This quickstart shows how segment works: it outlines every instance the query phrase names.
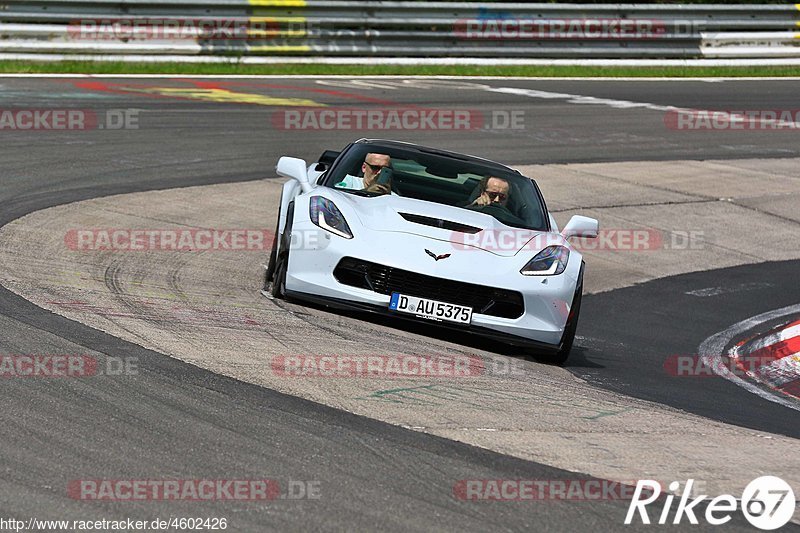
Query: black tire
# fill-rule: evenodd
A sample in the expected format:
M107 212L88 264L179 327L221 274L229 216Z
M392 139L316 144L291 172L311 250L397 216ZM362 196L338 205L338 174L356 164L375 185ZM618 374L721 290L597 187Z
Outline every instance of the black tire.
M270 291L274 298L285 299L286 295L286 291L285 287L289 256L294 207L294 203L290 203L287 210L287 214L286 225L283 232L280 237L280 252L276 252L276 248L273 244L273 250L270 257L270 263L265 278L265 284L269 284L270 277L272 281ZM275 243L277 244L277 227Z
M285 299L285 292L286 272L288 261L288 251L285 253L281 253L278 258L274 276L272 283L270 292L274 298L281 299Z
M560 349L555 353L542 358L547 362L552 364L561 365L565 364L570 354L575 338L580 311L582 298L583 275L585 263L582 263L571 308L560 343Z
M276 267L277 259L278 228L276 224L272 246L266 271L263 286L263 290L267 291L271 282L273 281Z

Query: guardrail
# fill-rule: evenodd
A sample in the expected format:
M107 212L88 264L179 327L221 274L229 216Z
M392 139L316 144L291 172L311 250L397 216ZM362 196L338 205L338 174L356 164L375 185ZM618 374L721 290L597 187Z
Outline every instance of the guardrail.
M0 0L0 53L33 54L122 54L239 56L266 55L270 56L544 58L599 58L800 57L800 9L793 4L751 5L585 4L553 4L442 2L287 0L113 0Z

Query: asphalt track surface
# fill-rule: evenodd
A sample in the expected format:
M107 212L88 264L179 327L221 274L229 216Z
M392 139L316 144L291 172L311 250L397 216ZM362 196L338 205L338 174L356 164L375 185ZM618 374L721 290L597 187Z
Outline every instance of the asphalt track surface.
M753 395L722 380L699 377L692 379L668 375L662 370L666 360L672 355L695 355L700 344L707 338L730 325L751 316L798 303L800 288L796 282L799 265L796 260L686 274L587 297L585 301L587 316L597 317L582 323L580 348L573 353L569 365L572 372L604 388L667 405L731 424L800 438L800 427L798 413ZM709 287L721 288L720 294L710 297L699 297L690 293ZM767 280L748 290L736 290L754 279Z
M96 352L100 356L138 356L142 373L113 380L9 380L2 382L0 516L81 519L124 517L227 516L233 530L293 529L482 530L487 528L564 530L620 529L628 505L624 502L501 503L460 501L451 494L455 479L579 479L583 476L395 427L226 378L149 351L43 310L0 288L0 354ZM351 131L300 132L275 129L270 122L270 108L147 93L142 87L192 87L197 83L184 80L104 80L18 79L0 79L0 108L140 109L139 129L115 131L1 131L0 225L40 209L84 199L129 192L258 179L271 175L275 160L284 153L312 159L324 148L338 148L360 133ZM569 369L599 386L684 409L716 420L798 438L799 413L753 396L723 380L673 380L660 371L666 354L693 353L705 338L744 318L799 301L798 262L782 262L678 276L585 298L578 343ZM609 105L568 106L557 96L522 98L476 90L368 88L320 87L307 80L249 80L235 91L318 97L337 106L371 103L521 110L537 125L518 132L397 132L393 137L482 155L509 163L760 157L798 157L797 132L724 132L712 137L665 129L663 112L641 108L623 109ZM88 478L259 478L321 481L323 499L266 503L80 502L65 496L69 480ZM507 81L501 86L693 108L734 109L794 109L800 81L666 82ZM735 291L709 298L696 298L686 291L763 278L769 285L757 292Z

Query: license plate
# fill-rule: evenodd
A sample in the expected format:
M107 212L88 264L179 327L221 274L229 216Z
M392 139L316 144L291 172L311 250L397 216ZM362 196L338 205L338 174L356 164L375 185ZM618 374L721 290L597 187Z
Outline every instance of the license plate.
M397 293L392 293L390 302L389 309L395 311L414 315L418 317L436 321L443 321L467 324L471 323L472 308L428 299L404 295Z

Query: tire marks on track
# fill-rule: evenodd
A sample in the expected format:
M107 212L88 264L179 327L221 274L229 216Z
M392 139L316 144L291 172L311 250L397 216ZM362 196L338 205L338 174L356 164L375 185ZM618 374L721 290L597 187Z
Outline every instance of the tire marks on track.
M676 468L695 469L697 477L720 483L720 489L743 486L750 478L731 475L729 462L701 445L712 435L740 451L757 445L752 433L642 401L594 389L562 369L544 366L502 350L494 343L428 331L421 326L401 326L388 320L328 312L323 309L267 300L259 292L266 253L132 253L81 255L53 252L55 267L65 270L107 268L111 291L101 275L99 287L81 292L100 310L119 308L129 316L108 317L78 309L58 309L67 317L215 372L359 414L515 456L615 480L637 479L641 472L668 480ZM93 200L32 214L40 231L52 231L52 227L75 227L81 219L91 227L153 227L151 219L184 226L246 227L265 213L264 197L276 200L280 183L265 181L233 186L223 185L201 190L182 189ZM467 378L376 379L372 378L289 378L273 373L270 364L275 356L331 354L364 355L469 355L479 357L488 370L498 360L514 363L516 372L490 372ZM198 287L212 296L208 307L219 313L202 322L152 315L152 308L134 296L133 281L141 286L157 286L182 306ZM21 280L10 286L45 308L55 292L76 299L73 290L41 284L31 293L21 281L33 271L0 258L10 277ZM256 325L248 329L224 323L225 311L246 309ZM742 472L751 472L759 460L745 455L737 463ZM0 229L0 243L19 242L6 228ZM792 441L774 436L772 446L794 448ZM662 444L657 450L651 444L655 439ZM26 254L21 250L17 258L25 261Z

